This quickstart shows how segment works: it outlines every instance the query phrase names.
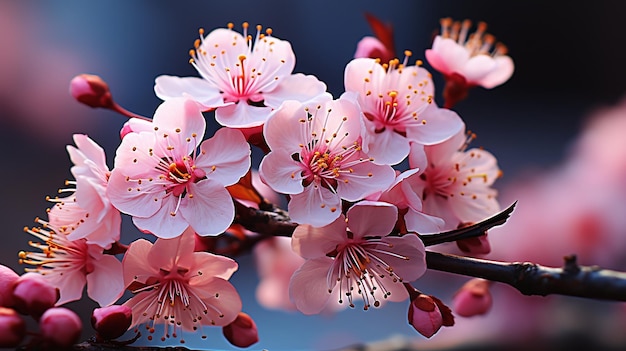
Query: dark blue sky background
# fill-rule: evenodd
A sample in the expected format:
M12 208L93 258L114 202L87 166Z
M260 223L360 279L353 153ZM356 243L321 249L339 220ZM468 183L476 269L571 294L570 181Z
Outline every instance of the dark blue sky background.
M186 76L197 75L187 60L199 27L209 30L234 22L237 26L244 21L273 28L275 37L291 41L297 60L295 71L317 75L337 98L343 91L343 68L352 57L359 38L372 34L363 14L369 12L394 25L397 50L412 49L415 58L422 58L442 17L487 21L490 32L507 45L516 65L516 71L509 82L491 91L476 89L455 109L478 136L477 143L495 154L505 175L499 184L504 184L528 167L548 168L562 159L588 114L596 108L619 101L626 90L625 3L617 1L572 2L568 1L335 1L126 1L120 0L101 2L63 0L59 1L0 1L0 146L4 160L0 174L4 198L0 219L2 224L0 262L18 270L17 252L27 248L28 237L21 228L32 225L33 218L45 215L45 195L52 195L68 176L70 164L64 146L72 142L72 133L86 133L105 148L111 166L123 118L107 111L94 110L76 103L67 93L70 78L79 73L98 74L108 82L118 103L137 113L151 116L160 101L153 93L154 77L163 74ZM304 317L298 314L265 311L253 302L256 277L249 257L243 257L233 280L244 298L244 309L258 321L262 340L254 349L286 350L341 347L355 342L381 340L397 334L419 337L406 322L406 304L394 304L377 311L350 311L335 316ZM459 284L443 282L439 278L425 283L425 289L447 300ZM229 348L217 329L210 334L207 346L190 343L189 347ZM441 78L433 71L438 93L442 87ZM77 309L87 310L94 305L74 304ZM129 241L135 233L128 229L123 235Z

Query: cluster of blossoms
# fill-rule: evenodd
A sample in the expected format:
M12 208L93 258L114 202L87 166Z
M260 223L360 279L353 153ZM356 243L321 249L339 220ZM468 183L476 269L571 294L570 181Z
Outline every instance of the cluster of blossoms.
M106 166L104 150L86 135L74 135L75 146L68 146L74 180L66 181L65 196L52 198L47 220L37 218L37 227L25 229L38 240L29 243L36 250L20 253L20 260L60 291L58 305L81 298L86 283L88 296L101 306L94 315L96 330L102 340L117 338L128 328L144 325L152 341L158 325L165 325L159 339L177 338L184 343L184 333L203 332L204 327L221 326L228 341L245 348L258 340L255 322L245 313L236 288L228 281L239 265L231 258L245 242L258 243L259 273L277 284L264 284L265 296L289 296L287 303L274 305L313 314L346 306L380 307L385 301L410 301L408 323L430 338L442 325L453 325L451 311L437 298L421 293L410 284L426 272L426 252L422 237L475 224L500 210L492 184L500 175L496 160L487 150L467 147L473 136L447 100L445 108L437 105L432 77L421 61L411 62L412 53L405 50L403 58L380 59L384 46L373 37L360 44L356 57L345 66L345 92L336 98L326 91L326 85L314 76L294 73L295 55L289 42L274 37L272 30L257 26L254 34L244 22L242 35L231 25L200 35L189 55L200 77L157 76L153 90L163 101L151 119L130 113L113 102L107 84L95 76L79 75L70 83L73 97L90 106L110 108L131 118L123 127L112 170ZM445 20L432 48L425 53L430 64L450 81L465 79L465 90L475 85L493 87L506 81L512 73L512 63L499 46L491 53L492 38L484 33L484 24L468 37L469 24L451 25ZM287 197L288 220L296 226L289 245L277 246L280 239L241 219L244 210L285 214L268 200L252 182L251 146L260 148L265 154L258 167L258 176L266 188ZM135 226L147 236L125 245L120 241L121 214L131 216ZM485 234L477 241L458 241L459 247L472 254L489 252ZM277 263L263 256L270 249L274 257L297 261L290 269L263 269ZM206 140L206 112L212 112L220 128ZM127 320L123 327L110 331L110 316ZM115 305L126 289L135 295L120 305Z

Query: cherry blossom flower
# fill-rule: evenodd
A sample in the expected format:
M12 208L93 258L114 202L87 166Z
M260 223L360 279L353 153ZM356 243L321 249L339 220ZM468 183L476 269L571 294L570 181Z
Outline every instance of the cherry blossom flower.
M179 236L190 224L199 235L216 235L228 228L234 217L234 206L231 197L225 187L234 184L246 173L250 166L250 148L240 131L222 128L210 139L206 140L197 148L204 135L206 122L196 103L188 99L180 98L166 101L159 106L154 115L152 131L126 134L117 151L114 168L109 179L108 194L113 204L123 212L131 215L136 226L159 237L168 238Z
M123 304L132 309L132 327L144 323L151 334L155 331L155 325L164 323L165 329L161 340L171 337L177 338L182 331L194 331L198 329L202 332L202 326L224 326L233 322L241 310L242 304L236 289L227 281L237 269L237 263L229 258L204 252L194 252L194 230L189 226L182 235L172 239L159 239L153 244L144 239L138 239L131 244L123 259L124 273L124 281L128 289L137 294Z
M441 34L435 37L432 48L427 50L425 54L428 61L436 70L447 76L456 74L464 78L467 85L472 86L480 85L485 88L489 89L502 84L510 78L514 70L514 64L511 58L506 55L507 51L506 47L500 43L495 43L495 38L491 35L486 33L487 23L479 22L476 32L470 34L471 21L454 22L449 18L443 18L441 22Z
M365 116L366 133L364 137L364 150L379 164L398 164L409 154L409 142L413 141L427 145L442 142L463 128L463 122L457 114L451 111L447 113L436 112L422 115L433 101L434 87L429 71L417 65L408 67L407 62L411 53L407 51L403 64L397 58L381 65L380 60L365 58L354 59L346 66L344 82L346 92L358 92L358 101Z
M288 210L291 217L295 222L320 226L327 225L339 217L341 210L341 200L357 201L372 193L386 188L394 180L394 170L389 166L376 164L361 148L362 115L357 104L347 96L315 106L306 106L296 101L287 101L271 115L264 127L264 134L271 152L264 157L259 167L259 173L263 181L276 191L290 195Z
M472 136L468 140L463 130L449 139L439 144L424 147L424 152L428 163L427 167L417 176L409 177L405 180L413 193L421 197L423 205L422 212L445 219L444 230L456 229L461 223L473 223L482 220L499 211L500 207L496 198L497 191L491 187L496 179L502 174L498 167L496 158L490 153L484 150L476 148L465 150Z
M105 248L109 247L120 238L121 216L119 212L111 203L106 193L110 173L106 163L104 150L86 135L75 134L73 138L77 147L67 145L67 151L74 165L70 170L75 177L75 181L66 181L66 185L75 187L67 187L58 191L62 193L70 192L70 196L49 198L47 199L55 204L53 208L55 215L50 217L50 223L57 229L59 234L67 235L67 239L71 241L85 238L89 244L95 244Z
M84 287L87 283L87 295L101 306L109 305L116 301L122 294L124 289L121 263L115 256L103 254L103 248L95 244L89 244L86 239L69 240L67 235L61 233L55 226L39 218L35 220L42 227L25 228L25 231L34 236L42 242L30 241L29 244L42 252L29 252L23 251L19 252L20 263L35 266L34 268L26 268L26 272L35 272L40 274L52 285L59 289L60 298L56 305L61 305L68 302L78 300L82 297ZM53 218L57 211L53 208L49 215Z
M331 224L318 228L307 225L299 225L294 232L292 239L293 249L307 261L293 274L290 285L290 295L298 310L306 314L315 314L320 312L327 303L334 290L339 289L339 303L343 303L345 298L349 306L354 307L354 299L360 297L363 301L365 311L372 306L379 307L381 300L402 301L408 298L408 294L402 282L417 280L426 270L424 245L416 235L410 234L399 237L389 235L393 229L397 218L397 209L393 205L381 202L363 201L356 204L348 210L346 218L342 215Z
M156 95L164 101L174 97L188 96L204 106L205 110L216 109L215 118L222 126L244 128L262 125L268 117L270 112L286 100L308 101L326 93L326 85L313 76L300 74L292 74L295 64L295 57L290 42L272 36L272 31L269 27L264 34L261 33L262 27L257 25L257 33L254 39L247 33L248 23L243 23L243 35L232 30L234 24L230 23L228 29L220 28L213 30L204 38L204 30L200 29L200 38L195 41L195 49L189 52L192 57L190 61L202 78L188 77L183 78L165 75L157 77L155 87Z

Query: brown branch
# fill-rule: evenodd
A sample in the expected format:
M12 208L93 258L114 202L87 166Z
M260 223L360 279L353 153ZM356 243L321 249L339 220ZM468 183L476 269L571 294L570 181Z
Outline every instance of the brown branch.
M626 273L604 269L594 266L579 266L574 255L565 257L564 267L558 268L547 267L528 262L517 262L511 263L472 258L440 253L428 251L426 258L428 268L468 276L476 277L507 284L515 288L525 295L539 295L543 296L554 294L617 301L626 301Z

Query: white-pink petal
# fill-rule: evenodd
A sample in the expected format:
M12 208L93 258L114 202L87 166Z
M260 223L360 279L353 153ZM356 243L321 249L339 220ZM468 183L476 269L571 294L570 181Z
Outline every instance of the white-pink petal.
M370 236L377 237L381 237L389 235L393 229L396 223L398 212L396 206L384 202L362 201L352 206L347 212L348 226L357 239Z
M289 295L299 311L307 315L316 314L323 310L328 301L331 296L327 282L327 274L333 263L333 259L328 257L322 257L317 259L307 260L292 276L289 287ZM331 281L335 285L336 281Z
M275 191L286 194L297 194L302 192L304 188L302 184L301 175L302 170L301 163L292 159L290 154L281 149L277 149L269 153L263 158L259 166L259 174L262 180Z
M225 102L219 89L214 85L204 79L196 77L181 77L162 75L155 79L154 91L159 98L163 100L167 100L179 97L188 97L194 100L204 106L203 110L212 109L232 104Z
M213 137L203 142L200 147L201 153L196 159L195 164L198 168L202 168L207 173L207 177L225 186L227 186L237 183L242 176L246 174L250 167L250 147L242 133L237 130L226 128L222 128L217 131Z
M332 222L339 217L341 210L341 200L339 196L326 188L313 184L305 187L302 193L292 195L288 205L288 211L292 220L297 223L302 224L309 224L315 226L324 226Z
M220 184L210 179L205 179L193 184L189 185L189 193L186 197L186 201L182 202L180 206L180 212L189 224L195 230L198 235L204 236L221 234L231 225L234 218L234 207L233 200L228 191Z
M345 217L341 214L334 222L322 227L314 227L310 225L299 225L294 231L291 242L291 246L294 251L302 257L306 259L312 259L326 256L329 253L336 249L338 245L345 242L347 238Z
M104 255L96 260L92 260L94 271L87 275L87 292L89 297L95 301L102 307L110 305L119 299L122 295L124 291L124 280L122 266L121 262L115 257L110 255Z

